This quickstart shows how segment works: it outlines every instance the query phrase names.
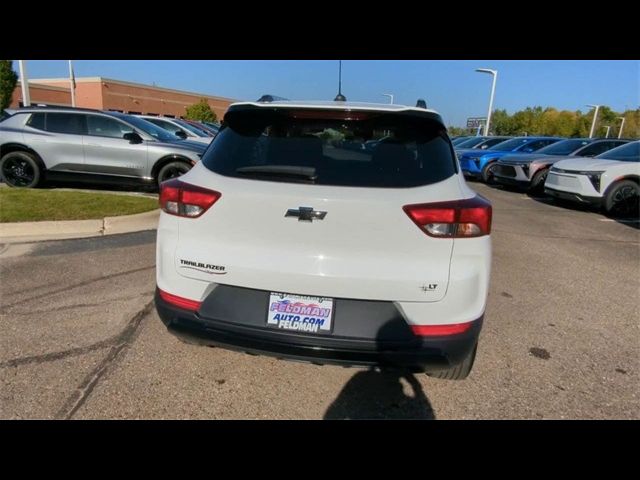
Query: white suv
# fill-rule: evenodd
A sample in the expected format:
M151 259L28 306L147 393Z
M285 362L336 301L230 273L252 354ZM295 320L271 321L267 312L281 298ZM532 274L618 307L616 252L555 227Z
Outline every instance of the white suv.
M545 183L545 193L555 198L602 207L608 215L625 217L638 214L640 199L640 141L635 141L610 150L593 158L578 158L559 161L551 168Z
M472 368L486 304L491 266L491 204L466 185L440 114L424 108L347 102L261 101L231 104L220 132L198 164L183 177L161 184L160 201L162 210L157 237L157 312L170 331L187 341L320 364L399 367L451 379L464 379ZM382 139L371 151L357 146L374 139Z

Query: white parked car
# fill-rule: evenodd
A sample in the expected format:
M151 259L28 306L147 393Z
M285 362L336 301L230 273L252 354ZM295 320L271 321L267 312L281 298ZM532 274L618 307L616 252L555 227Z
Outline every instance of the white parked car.
M418 107L341 102L296 102L280 100L231 104L219 134L196 166L179 180L162 183L160 195L161 212L157 238L157 312L170 331L188 341L321 364L394 367L426 372L440 378L463 379L472 368L485 310L490 275L492 206L466 185L440 114ZM372 151L353 148L353 144L384 138Z
M209 133L199 129L192 125L179 119L164 117L159 117L147 115L136 115L175 135L181 139L199 142L207 145L215 138L209 134Z
M579 158L563 160L556 163L550 170L545 183L545 193L555 198L601 206L609 215L622 216L637 215L640 201L640 141L635 141L608 151L594 158Z

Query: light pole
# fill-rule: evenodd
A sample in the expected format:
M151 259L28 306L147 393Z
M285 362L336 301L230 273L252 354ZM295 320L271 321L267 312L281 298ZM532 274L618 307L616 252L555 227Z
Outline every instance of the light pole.
M474 71L482 73L488 73L492 75L493 79L490 99L489 106L486 123L485 124L485 128L484 135L488 136L490 124L491 115L492 111L495 92L497 76L498 73L497 70L487 69L481 68Z
M30 101L29 86L27 76L26 67L23 59L18 61L19 67L21 87L23 102L23 107L30 107Z
M625 117L619 117L617 118L622 120L622 121L620 125L618 136L617 138L619 139L622 138L622 134L625 121Z
M594 108L595 108L595 110L594 114L590 131L589 138L593 138L593 134L594 134L597 117L600 105L595 105L587 104L587 106Z
M612 127L608 126L604 126L606 127L606 131L605 138L608 138L609 137L610 129Z
M74 72L73 70L72 61L68 59L69 69L70 88L72 107L76 108L75 89L76 85Z
M394 95L392 94L382 94L382 96L385 96L390 98L390 104L393 104L394 102Z

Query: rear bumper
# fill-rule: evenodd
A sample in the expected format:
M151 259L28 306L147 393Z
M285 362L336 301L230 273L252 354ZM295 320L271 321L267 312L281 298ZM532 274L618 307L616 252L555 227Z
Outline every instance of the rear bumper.
M599 197L595 197L585 196L577 193L553 189L545 186L544 192L548 195L555 198L571 201L579 203L591 205L597 207L601 207L603 198Z
M398 325L387 327L393 338L386 338L383 333L374 338L361 338L336 335L315 335L277 330L256 326L255 322L231 322L224 318L205 317L201 314L205 306L198 312L192 312L178 308L164 301L156 289L155 304L160 318L171 333L188 341L204 345L217 346L233 350L319 364L333 364L347 366L374 366L399 368L417 371L430 371L449 368L462 362L474 347L477 342L484 318L477 319L469 330L460 334L438 337L420 337L413 335L408 336L398 330ZM369 307L349 308L348 315L343 315L335 321L359 323L368 320L362 316L371 314Z

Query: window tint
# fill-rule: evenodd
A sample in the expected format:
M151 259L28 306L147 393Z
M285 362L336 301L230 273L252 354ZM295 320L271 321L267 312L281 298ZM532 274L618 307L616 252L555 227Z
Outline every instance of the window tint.
M143 119L139 117L126 115L118 115L118 118L122 118L123 120L158 140L165 142L175 142L179 140L174 136L164 129L157 126L146 119Z
M456 148L473 148L486 140L486 137L472 137L456 145Z
M125 133L134 131L133 129L122 123L116 120L98 115L87 115L87 125L88 135L100 136L105 137L122 138Z
M286 110L259 111L252 110L226 113L225 125L204 155L202 161L207 168L222 175L259 180L312 183L324 185L382 187L398 188L425 185L445 180L455 173L455 163L450 143L442 126L428 119L398 114L332 111Z
M494 146L491 150L506 151L514 151L518 147L527 142L527 137L520 137L518 138L514 138L500 143Z
M533 152L538 150L546 146L556 142L556 140L546 139L544 140L538 140L527 144L527 145L520 149L520 151L525 152Z
M479 145L477 146L482 147L489 149L495 145L496 145L505 141L507 139L503 138L492 138L483 142Z
M462 136L464 137L459 137L452 140L452 144L455 146L456 146L468 140L469 140L470 137L466 136Z
M189 131L195 135L199 137L208 137L209 135L204 131L186 122L178 120L176 120L183 128Z
M640 162L640 142L632 142L613 149L603 153L596 158L608 159L621 161Z
M169 122L164 121L157 119L144 118L148 121L172 133L176 132L181 131L180 127Z
M581 147L589 144L589 140L579 139L569 139L554 143L543 148L536 152L547 155L568 155L572 153Z
M76 134L80 135L85 133L85 115L69 113L46 113L46 130L50 132L70 134Z
M45 130L45 113L33 113L30 117L26 123L28 126L41 130Z
M617 145L613 144L610 142L597 142L587 146L579 151L578 154L580 156L585 156L592 157L598 155L611 149Z

